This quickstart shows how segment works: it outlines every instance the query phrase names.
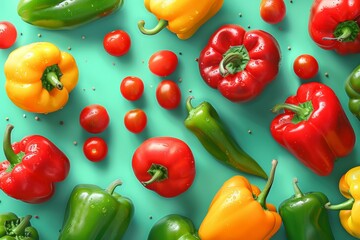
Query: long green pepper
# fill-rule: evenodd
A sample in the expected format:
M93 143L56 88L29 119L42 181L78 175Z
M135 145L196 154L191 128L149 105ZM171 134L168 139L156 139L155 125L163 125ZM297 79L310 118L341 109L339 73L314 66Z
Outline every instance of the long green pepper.
M30 24L40 27L52 30L70 29L84 24L106 16L120 9L123 4L124 0L20 0L17 7L17 11L22 20Z
M335 240L330 225L327 209L324 207L329 201L326 195L320 192L314 192L302 193L297 184L297 179L294 179L293 184L295 194L290 198L282 202L279 207L279 213L282 218L288 240Z
M241 148L227 131L224 126L223 123L214 107L208 102L204 101L195 108L191 104L192 97L188 97L186 104L186 107L188 112L188 116L184 122L185 126L197 137L207 151L219 161L240 171L267 179L268 177L266 173L254 159Z
M360 120L360 66L359 64L352 72L348 77L345 84L345 91L349 98L348 107L352 114L357 117L358 120Z

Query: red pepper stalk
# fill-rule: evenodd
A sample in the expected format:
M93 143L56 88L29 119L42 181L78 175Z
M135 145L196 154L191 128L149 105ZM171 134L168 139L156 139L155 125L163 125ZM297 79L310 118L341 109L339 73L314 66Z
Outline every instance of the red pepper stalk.
M291 96L286 99L285 103L276 105L273 110L275 113L284 108L284 113L280 114L273 119L270 128L273 138L282 146L290 152L306 166L319 175L329 175L333 170L335 159L346 156L353 150L355 143L355 133L337 97L331 88L321 83L313 82L311 83L303 84L298 88L297 95Z
M0 189L5 192L9 196L22 201L30 203L41 203L50 199L54 193L55 187L55 182L63 181L68 175L70 168L70 163L66 155L49 140L43 136L35 135L25 137L20 142L16 142L11 145L11 132L14 127L9 124L6 128L3 144L4 154L7 159L0 164Z
M355 0L351 1L345 0L339 0L334 3L334 1L328 0L315 0L312 5L310 14L309 25L309 33L314 42L322 48L328 50L334 50L340 54L343 54L360 53L360 6L360 0Z

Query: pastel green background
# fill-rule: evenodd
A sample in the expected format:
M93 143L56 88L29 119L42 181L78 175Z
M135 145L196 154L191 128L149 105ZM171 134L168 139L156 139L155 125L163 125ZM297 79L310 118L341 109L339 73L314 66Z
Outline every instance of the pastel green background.
M160 218L171 213L178 213L189 217L199 226L214 195L225 181L235 175L242 174L219 163L206 152L194 135L185 128L182 121L186 118L185 99L190 95L195 97L192 104L196 105L205 100L212 103L239 144L269 173L272 158L279 162L273 187L267 200L277 206L293 194L292 179L297 176L302 192L317 191L324 192L334 204L344 200L338 190L338 181L346 171L359 164L359 145L357 141L354 151L348 156L337 161L333 172L330 176L322 177L316 175L297 161L294 157L276 143L269 132L269 124L275 116L270 110L276 103L283 102L287 96L294 94L301 83L292 70L292 63L297 56L304 53L312 54L318 60L320 68L318 76L313 80L322 82L330 86L337 94L351 122L358 138L360 133L359 121L348 112L347 103L348 99L344 90L344 80L360 62L359 55L340 56L334 52L320 49L310 38L307 31L308 18L311 1L286 0L287 14L283 22L271 26L260 19L259 12L260 1L225 1L221 11L209 21L189 40L179 40L171 31L165 30L154 36L144 36L137 28L137 22L144 18L148 27L155 26L156 18L146 10L142 0L127 0L119 11L112 15L97 21L72 30L62 31L50 31L31 26L20 19L16 11L17 1L9 0L1 0L0 21L6 20L15 24L18 31L18 40L12 48L0 51L0 65L3 66L8 54L17 47L34 42L47 41L54 43L64 51L70 52L76 60L80 71L79 83L71 95L68 103L64 109L47 115L29 113L18 108L8 99L4 87L0 88L0 130L10 123L14 125L12 140L19 141L22 137L32 134L40 134L52 140L71 160L71 169L67 179L57 185L56 192L52 199L45 203L34 205L12 199L2 192L0 194L0 212L12 211L19 215L31 214L39 218L32 218L32 224L38 229L43 240L56 240L62 224L66 202L72 189L76 184L87 183L95 184L104 188L115 179L119 178L124 182L117 192L132 199L135 206L135 214L124 239L138 240L145 239L152 225ZM268 86L260 96L251 102L243 103L233 103L225 99L215 90L208 87L200 77L196 60L211 34L225 23L234 23L250 29L261 29L269 32L278 40L282 53L280 72L276 80ZM190 146L195 157L197 173L195 181L189 190L178 197L166 199L143 187L135 178L131 165L132 153L146 139L154 136L170 136L182 139ZM176 72L167 78L177 82L182 90L183 98L181 105L178 109L171 111L163 109L157 104L155 96L156 85L163 79L154 75L149 71L147 62L152 53L164 49L169 49L178 54L179 64ZM106 138L109 148L108 157L101 163L92 163L85 158L82 151L82 145L86 138L92 135L85 132L80 126L78 120L80 111L86 106L93 103L102 104L107 108L111 119L110 127L99 136ZM130 52L125 56L117 58L107 54L103 48L102 41L105 34L116 29L126 30L131 35L132 43ZM142 78L145 84L145 91L141 100L136 102L128 102L120 94L119 87L121 80L130 74ZM148 118L147 128L143 133L136 135L126 131L123 122L124 113L133 108L141 108L146 111ZM340 225L337 212L330 212L330 219L336 239L353 239ZM256 177L245 175L254 184L263 189L265 181ZM286 239L283 226L273 239ZM5 78L2 70L0 76L1 85L4 86Z

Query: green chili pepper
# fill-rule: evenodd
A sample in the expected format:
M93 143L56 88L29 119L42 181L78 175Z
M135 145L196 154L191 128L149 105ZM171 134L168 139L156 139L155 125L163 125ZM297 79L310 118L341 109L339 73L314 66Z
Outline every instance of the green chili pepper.
M177 214L171 214L164 217L157 221L151 229L148 236L148 240L180 240L178 239L185 240L200 240L197 234L197 230L196 230L192 221L188 218L184 216Z
M348 106L350 111L354 115L360 120L360 66L359 64L352 72L348 77L345 84L345 91L349 98Z
M188 113L188 117L184 120L185 125L199 140L207 151L218 160L238 170L267 179L267 174L254 159L241 148L227 131L224 126L215 108L209 103L205 101L195 108L191 104L192 97L188 97L186 104L186 106Z
M17 11L22 20L30 24L40 27L53 30L66 29L70 29L109 15L119 9L123 4L123 0L20 0L17 7Z
M59 240L72 240L76 239L97 240L117 240L122 238L126 231L131 221L134 211L133 203L130 199L122 196L114 192L115 188L122 184L120 180L116 180L105 190L95 185L89 184L82 184L75 186L69 198L66 209L63 226L60 235Z
M288 240L334 240L334 237L331 228L327 211L325 206L329 201L326 195L320 192L314 192L302 193L297 184L297 179L294 179L293 183L295 194L290 198L282 202L279 207L279 212L282 218Z
M30 215L20 218L16 215L13 213L10 212L6 213L0 214L0 240L16 240L20 239L33 240L37 240L39 239L39 235L37 231L33 226L32 228L30 221L31 217Z

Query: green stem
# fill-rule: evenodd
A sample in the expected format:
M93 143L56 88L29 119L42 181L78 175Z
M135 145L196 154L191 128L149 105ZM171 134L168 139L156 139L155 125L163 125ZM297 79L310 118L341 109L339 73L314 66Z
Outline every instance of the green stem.
M144 34L149 35L154 35L160 32L160 31L168 26L168 21L164 20L165 19L160 19L157 24L153 29L145 29L145 22L144 20L140 20L138 23L138 27L140 31Z
M272 159L272 166L271 170L270 175L264 188L259 195L258 194L257 200L263 208L263 209L267 209L266 204L266 199L269 193L273 183L275 176L275 172L277 165L278 161L274 159L273 161Z
M191 100L195 97L189 96L186 101L186 108L188 112L189 112L194 109L191 103Z
M300 189L297 183L298 183L298 179L296 178L294 178L293 181L293 186L295 194L295 197L302 197L304 195Z
M121 185L122 185L122 181L118 179L114 181L107 187L106 192L107 192L112 195L114 192L115 188Z
M360 30L359 26L357 22L352 20L347 21L343 22L342 22L338 24L333 34L335 36L333 37L323 37L323 40L335 40L341 42L350 42L354 41L357 37L360 31Z
M145 186L157 181L157 180L162 178L163 174L164 173L160 170L156 170L154 174L153 174L151 179L147 181L142 182L143 185Z
M311 115L313 111L313 106L311 101L307 101L309 102L305 102L298 105L293 104L285 103L278 104L273 107L272 112L276 113L277 112L283 109L289 110L295 113L295 115L292 120L293 123L295 124L302 121L307 120L308 120Z
M228 51L223 55L223 59L221 61L219 65L219 73L224 77L228 75L229 74L234 74L241 71L245 69L246 66L250 59L249 56L247 49L242 45L238 46L234 46L230 47Z
M46 78L49 84L58 89L61 90L63 89L63 85L59 80L57 74L54 72L49 72L48 74L47 72Z
M346 201L342 203L334 205L333 204L332 206L330 202L325 205L325 208L329 210L351 210L355 201L353 198L351 198Z
M11 167L21 162L21 157L20 157L16 154L12 148L11 139L11 131L13 130L14 126L10 124L8 124L6 128L4 137L3 142L3 148L6 159L10 162Z
M167 179L168 177L168 172L167 168L162 165L156 164L152 164L150 168L147 172L152 176L150 180L141 182L144 186L145 186L157 181L161 181Z
M15 236L19 236L24 235L25 229L27 227L30 225L30 219L33 217L30 215L26 215L25 217L21 218L20 222L16 227L12 229L10 234L14 234Z

